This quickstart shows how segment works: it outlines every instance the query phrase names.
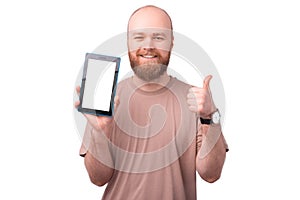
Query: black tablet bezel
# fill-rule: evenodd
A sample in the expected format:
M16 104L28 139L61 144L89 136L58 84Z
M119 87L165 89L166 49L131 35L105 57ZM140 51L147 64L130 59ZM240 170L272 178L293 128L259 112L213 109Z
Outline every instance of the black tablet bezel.
M120 63L121 59L118 57L103 55L91 53L86 53L83 71L82 81L81 84L79 100L80 100L80 104L78 107L78 111L84 113L90 114L98 116L112 116L114 108L114 100L117 84L118 75L119 71ZM115 62L116 64L115 68L115 72L111 96L110 106L109 111L99 110L88 108L83 108L82 106L82 102L84 94L85 84L87 71L88 65L88 61L89 59L93 59L106 61Z

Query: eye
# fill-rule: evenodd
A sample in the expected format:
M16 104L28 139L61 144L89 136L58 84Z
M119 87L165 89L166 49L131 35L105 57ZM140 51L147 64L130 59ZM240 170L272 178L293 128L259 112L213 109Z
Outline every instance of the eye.
M161 36L156 36L152 38L157 41L161 41L165 40L165 38Z
M142 36L136 36L132 39L140 41L144 39L144 37Z

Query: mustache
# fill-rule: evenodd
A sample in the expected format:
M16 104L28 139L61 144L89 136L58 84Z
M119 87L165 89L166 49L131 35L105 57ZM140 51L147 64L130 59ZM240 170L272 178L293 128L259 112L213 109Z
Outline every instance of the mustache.
M136 51L136 56L148 56L161 57L161 54L159 53L160 52L154 49L150 49L144 50L140 49Z

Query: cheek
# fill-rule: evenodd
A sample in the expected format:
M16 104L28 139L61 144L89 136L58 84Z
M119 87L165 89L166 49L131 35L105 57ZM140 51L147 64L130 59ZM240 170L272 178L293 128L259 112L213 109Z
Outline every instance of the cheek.
M171 44L168 42L163 42L161 43L157 43L155 46L155 48L162 52L168 52L166 53L170 52L171 48Z
M158 50L159 53L161 57L165 59L169 57L170 51L160 50Z
M136 54L136 51L128 51L128 54L131 59L136 59L137 58Z
M137 50L141 48L142 45L140 43L132 41L131 39L129 42L128 40L128 51L131 52L136 53Z

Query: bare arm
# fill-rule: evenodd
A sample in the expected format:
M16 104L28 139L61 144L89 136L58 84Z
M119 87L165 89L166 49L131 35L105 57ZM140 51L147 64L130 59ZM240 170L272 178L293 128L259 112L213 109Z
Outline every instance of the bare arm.
M220 178L223 166L225 159L227 146L224 137L223 137L220 124L214 124L208 125L200 124L199 128L197 131L197 149L198 149L196 157L196 168L199 174L202 178L208 182L214 182ZM209 86L212 76L208 75L204 79L202 88L196 87L192 87L189 91L187 97L187 102L191 111L196 113L198 117L199 116L205 119L211 119L213 113L217 110L212 98L212 95Z
M102 116L97 116L86 114L83 115L87 118L87 123L82 143L80 150L80 155L84 157L84 163L88 173L90 179L92 183L98 186L102 186L106 184L111 178L114 172L113 165L113 160L110 153L109 149L109 145L108 138L112 131L113 123L113 118L106 117ZM117 107L119 103L118 96L115 96L115 107ZM80 103L79 101L75 101L75 107L77 108ZM80 87L76 87L77 95L80 91Z
M84 156L84 163L90 179L92 183L98 186L102 186L106 184L111 178L114 172L113 165L113 160L109 149L109 142L105 133L101 131L97 131L88 123L85 131L85 135L83 139L82 146L80 152L81 155Z
M199 149L196 158L196 168L201 178L208 182L212 183L216 181L220 178L222 171L223 165L225 161L226 153L227 146L224 138L222 134L220 125L204 125L202 124L199 128L198 132L197 145Z
M98 186L102 186L109 182L113 174L114 171L115 170L103 164L96 159L91 153L87 152L84 159L84 163L88 173L90 179L92 183Z

